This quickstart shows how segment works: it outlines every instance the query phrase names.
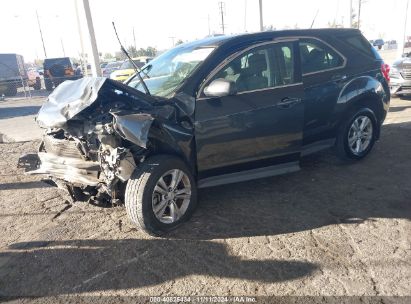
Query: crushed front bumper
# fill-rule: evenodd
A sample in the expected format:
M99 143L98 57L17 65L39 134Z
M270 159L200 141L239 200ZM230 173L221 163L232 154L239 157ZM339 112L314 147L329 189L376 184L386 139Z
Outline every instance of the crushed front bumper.
M25 169L27 174L41 174L64 180L73 184L96 186L101 182L100 177L101 168L99 162L85 159L77 145L76 142L63 139L57 139L50 136L44 136L44 140L40 146L38 154L29 154L22 156L19 160L18 167Z

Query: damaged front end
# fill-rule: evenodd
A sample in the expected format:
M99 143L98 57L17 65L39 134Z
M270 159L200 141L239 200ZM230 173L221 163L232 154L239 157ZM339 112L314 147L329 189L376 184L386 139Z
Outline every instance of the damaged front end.
M45 174L59 187L67 189L75 200L83 200L89 198L95 201L102 201L115 203L122 198L126 182L131 176L136 166L146 158L153 148L148 142L149 134L154 121L161 127L163 120L174 125L177 107L163 104L154 98L146 95L127 86L105 78L84 78L76 81L67 81L60 85L50 96L39 112L37 119L38 124L46 130L38 152L38 166L28 174Z

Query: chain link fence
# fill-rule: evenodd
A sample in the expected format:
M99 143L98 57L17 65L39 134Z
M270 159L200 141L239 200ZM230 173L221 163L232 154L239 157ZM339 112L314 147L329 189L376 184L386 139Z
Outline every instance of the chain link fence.
M22 98L31 98L34 96L46 96L47 92L41 92L45 89L44 78L43 74L35 68L25 65L22 55L12 54L0 54L0 100Z
M55 88L63 82L67 80L76 80L84 76L77 63L75 65L69 57L53 58L46 58L42 67L25 64L22 56L17 54L0 54L0 100L29 98L38 97L46 97Z

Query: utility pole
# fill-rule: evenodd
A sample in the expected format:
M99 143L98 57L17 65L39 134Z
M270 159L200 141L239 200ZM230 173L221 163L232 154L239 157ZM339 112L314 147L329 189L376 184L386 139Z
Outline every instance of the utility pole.
M208 13L208 36L212 35L211 34L210 21L210 16Z
M398 39L398 43L397 56L400 57L404 54L405 44L406 36L407 24L408 16L409 0L407 0L406 5L405 13L404 24L403 33L401 33L401 37Z
M247 32L247 25L246 27L247 21L247 0L244 0L244 32Z
M64 46L62 38L60 38L61 42L61 45L63 53L63 57L66 57Z
M173 36L168 37L172 40L172 47L176 46L175 45L175 38L177 37Z
M219 6L221 17L221 21L222 33L225 34L225 30L224 17L225 3L223 2L219 2Z
M137 51L136 46L135 31L134 25L133 27L133 37L134 43L134 47Z
M38 14L37 10L36 9L36 13L38 25L41 39L43 47L45 58L47 58L46 50L44 41L41 28Z
M263 15L262 0L259 0L259 9L260 25L260 31L263 31L264 30L263 21Z
M353 22L352 23L353 19L352 21L353 13L353 0L350 0L349 15L348 21L349 23L349 28L352 28Z
M360 29L360 22L361 8L362 0L358 0L358 20L357 29Z
M74 0L76 15L77 24L80 41L81 53L81 62L83 66L82 68L85 75L87 72L87 60L85 54L83 38L82 31L81 27L79 14L78 3L79 0Z
M94 30L94 28L91 13L89 4L89 0L83 0L83 4L87 23L88 27L88 30L90 38L92 63L91 65L93 78L94 77L99 77L101 76L101 72L99 56Z

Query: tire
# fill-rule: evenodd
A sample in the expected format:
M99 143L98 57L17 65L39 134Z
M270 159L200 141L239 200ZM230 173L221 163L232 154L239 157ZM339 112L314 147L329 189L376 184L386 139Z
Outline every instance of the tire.
M158 155L149 158L138 166L133 173L127 184L125 194L125 204L128 216L133 224L147 233L151 235L158 236L170 231L189 219L195 210L197 203L197 192L195 180L190 170L182 160L174 156L168 155ZM189 183L191 192L188 194L189 198L182 199L175 196L175 200L162 204L161 203L168 200L162 195L154 190L159 182L160 178L165 178L161 180L166 184L169 177L171 182L171 172L179 171L185 173L181 180L177 185L173 195L177 195L176 192L180 188L189 189L185 185ZM164 206L167 205L163 211L161 221L153 210L160 205ZM174 215L183 211L175 212L171 211L179 205L184 211L180 217L173 222ZM166 192L165 196L169 195L170 199L170 192ZM167 188L173 188L170 183ZM170 219L172 222L163 222ZM169 211L169 216L166 215ZM183 206L186 206L184 210Z
M45 87L47 91L52 91L53 89L53 84L51 80L49 79L45 79Z
M376 140L376 137L378 133L378 126L376 117L374 113L370 108L364 108L350 113L345 120L341 125L337 132L336 149L336 153L339 158L343 160L358 160L362 159L368 155L372 149ZM361 119L361 117L366 117L370 120L371 128L371 133L368 144L363 150L358 152L354 152L349 143L349 137L352 133L352 128L355 121ZM358 138L354 142L354 147L358 147Z
M40 78L36 78L36 81L34 85L34 89L36 90L40 90L41 88L41 80Z

